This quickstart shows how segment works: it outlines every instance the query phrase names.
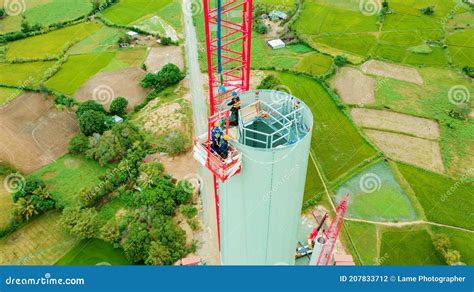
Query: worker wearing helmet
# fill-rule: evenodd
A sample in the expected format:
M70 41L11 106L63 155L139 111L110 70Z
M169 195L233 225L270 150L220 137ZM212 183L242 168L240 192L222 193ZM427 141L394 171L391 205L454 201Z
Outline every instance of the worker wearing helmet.
M211 147L214 151L218 153L221 145L221 141L222 139L223 133L219 125L219 122L215 122L214 125L214 126L211 130Z
M225 159L228 157L229 143L230 137L229 135L225 135L221 144L219 151L220 156Z
M231 106L230 112L231 111L230 125L235 126L237 126L239 118L238 114L241 107L240 100L240 98L236 92L232 92L232 100L226 105Z

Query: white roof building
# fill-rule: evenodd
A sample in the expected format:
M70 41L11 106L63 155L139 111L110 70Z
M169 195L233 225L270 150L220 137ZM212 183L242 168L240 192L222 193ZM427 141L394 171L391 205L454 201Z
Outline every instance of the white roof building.
M128 33L127 31L127 35L134 39L138 37L139 34L138 33L133 31L129 31Z
M273 39L275 40L271 40L267 42L269 46L273 49L278 49L283 48L285 47L285 43L280 39Z

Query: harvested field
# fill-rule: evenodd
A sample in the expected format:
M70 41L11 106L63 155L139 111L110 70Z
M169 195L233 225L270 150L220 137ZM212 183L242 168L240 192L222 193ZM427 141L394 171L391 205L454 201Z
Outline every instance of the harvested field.
M192 151L187 152L187 153L174 157L157 154L155 155L160 162L165 166L165 171L173 177L179 180L184 179L191 179L197 175L198 169L198 163L194 160Z
M169 63L175 64L177 66L182 70L184 69L184 62L182 52L182 48L175 46L168 46L164 47L155 47L151 49L145 63L147 67L147 71L152 72L157 72L165 65Z
M413 68L392 64L374 60L370 60L361 66L361 71L367 74L375 75L399 80L414 83L421 85L424 83L423 79L417 70Z
M73 237L67 234L59 224L60 212L53 212L41 216L10 235L0 240L0 265L52 265L66 253L69 249L73 247L76 241Z
M387 111L366 109L354 108L351 112L352 117L358 126L365 128L381 130L401 133L425 139L438 140L440 136L439 128L437 123L431 120L403 114Z
M444 167L441 157L440 148L438 142L428 140L409 136L406 135L367 129L365 132L370 139L386 154L396 160L434 171L440 173L444 173Z
M99 73L86 82L75 94L75 98L80 101L84 101L93 99L104 105L108 109L113 99L119 96L125 97L129 101L127 109L128 111L132 110L134 106L142 102L145 98L148 91L140 86L139 82L143 78L144 72L143 70L136 68L129 68L120 71Z
M358 105L363 104L370 104L375 102L375 96L376 80L373 78L365 75L359 71L359 70L347 67L339 69L336 75L331 81L331 86L334 88L345 103Z
M44 95L33 93L25 93L15 99L4 107L0 109L0 160L5 160L12 164L24 173L28 174L50 163L67 152L67 148L70 137L79 131L75 115L71 112L66 110L60 111L56 110L52 99L46 99Z

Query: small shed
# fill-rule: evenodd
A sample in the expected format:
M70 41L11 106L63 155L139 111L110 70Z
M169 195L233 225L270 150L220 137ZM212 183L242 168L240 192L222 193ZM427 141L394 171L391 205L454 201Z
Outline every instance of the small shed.
M139 35L137 32L132 31L128 31L127 34L130 38L135 39L137 39Z
M285 12L276 10L274 10L270 12L269 17L272 21L281 20L285 20L289 17L288 16Z
M285 43L280 39L273 39L275 40L271 40L267 42L269 46L273 49L280 49L285 47Z
M123 122L124 121L123 118L119 117L121 116L114 115L113 117L112 115L113 122L114 120L114 123L118 124Z

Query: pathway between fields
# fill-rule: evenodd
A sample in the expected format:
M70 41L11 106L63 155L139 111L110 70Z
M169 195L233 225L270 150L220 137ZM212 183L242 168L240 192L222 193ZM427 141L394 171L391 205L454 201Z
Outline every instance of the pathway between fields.
M415 221L395 222L390 222L374 221L362 219L354 218L347 218L346 216L345 220L350 221L368 223L372 224L388 226L395 227L400 227L414 225L419 225L424 224L431 225L448 228L454 229L467 232L474 233L474 230L472 230L460 227L449 225L437 223L429 221L419 220Z

